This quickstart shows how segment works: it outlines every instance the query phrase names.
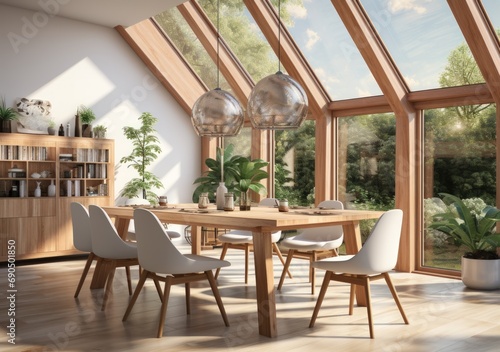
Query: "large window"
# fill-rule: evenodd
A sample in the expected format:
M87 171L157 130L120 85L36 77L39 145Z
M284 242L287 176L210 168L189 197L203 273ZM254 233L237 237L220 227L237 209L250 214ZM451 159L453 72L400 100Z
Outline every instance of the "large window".
M487 205L495 206L496 186L496 113L494 105L475 105L441 109L429 110L425 112L424 133L424 229L422 239L422 263L424 267L460 270L460 259L465 250L451 241L442 233L428 228L434 214L442 212L445 206L440 199L440 193L448 193L463 199L465 204L474 212L478 213Z

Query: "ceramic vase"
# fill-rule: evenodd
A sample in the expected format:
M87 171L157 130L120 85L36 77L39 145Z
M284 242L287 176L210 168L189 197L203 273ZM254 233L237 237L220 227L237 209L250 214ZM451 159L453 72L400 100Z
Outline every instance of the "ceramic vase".
M54 197L56 193L56 186L54 184L54 180L51 180L51 184L48 187L48 196L50 197Z
M225 182L220 182L216 192L216 205L218 210L224 210L225 198L225 193L227 193L227 189L224 183Z
M37 181L36 184L37 182L37 186L34 192L34 196L37 197L41 197L41 191L40 184L42 183Z

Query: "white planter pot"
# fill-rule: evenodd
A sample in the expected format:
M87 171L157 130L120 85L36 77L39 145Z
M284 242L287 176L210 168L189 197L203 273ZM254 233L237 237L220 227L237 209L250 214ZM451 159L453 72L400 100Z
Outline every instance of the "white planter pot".
M500 289L500 259L489 260L471 259L462 257L461 263L462 281L466 286L473 289L486 290Z

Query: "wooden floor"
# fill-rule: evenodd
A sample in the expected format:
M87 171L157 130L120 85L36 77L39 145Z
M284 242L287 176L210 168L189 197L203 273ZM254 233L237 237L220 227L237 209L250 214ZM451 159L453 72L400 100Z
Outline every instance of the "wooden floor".
M7 290L7 270L4 265L0 270L2 298L0 302L1 330L0 351L7 351L256 351L406 351L450 351L500 351L500 291L480 292L466 289L459 280L447 279L417 274L395 273L391 274L411 325L405 325L383 281L373 282L372 290L375 331L375 339L369 339L365 307L356 307L352 317L347 314L348 286L334 283L330 288L314 328L307 327L317 298L309 294L310 286L307 282L307 262L302 260L292 262L291 270L295 278L285 280L282 292L277 294L278 338L266 338L258 334L253 269L250 283L245 285L243 279L243 251L230 250L226 258L232 262L232 266L221 271L218 283L231 326L225 327L208 285L203 283L193 285L191 316L185 314L184 289L181 285L172 290L162 339L156 339L156 333L160 303L155 287L150 282L139 298L127 322L121 322L129 298L123 269L118 269L113 294L105 312L100 311L103 290L90 290L88 279L78 299L72 298L84 263L84 259L60 262L18 266L16 272L16 285L15 316L16 320L15 345L8 343L7 333L9 301L3 297ZM275 259L275 281L279 280L282 265ZM213 249L202 254L217 257L221 249ZM137 283L137 270L133 269L133 285ZM321 285L323 273L318 272L317 285ZM189 252L187 245L179 245L183 252Z

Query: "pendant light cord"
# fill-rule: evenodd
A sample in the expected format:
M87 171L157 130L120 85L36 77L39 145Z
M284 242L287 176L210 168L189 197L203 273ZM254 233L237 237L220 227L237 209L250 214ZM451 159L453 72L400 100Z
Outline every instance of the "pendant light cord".
M220 43L219 34L219 17L220 13L219 8L219 0L217 0L217 41L217 48L216 46L217 54L217 88L220 88L219 77L219 41Z
M281 47L280 43L281 31L281 0L278 0L278 72L281 72Z

